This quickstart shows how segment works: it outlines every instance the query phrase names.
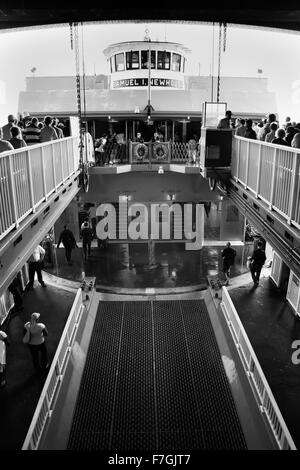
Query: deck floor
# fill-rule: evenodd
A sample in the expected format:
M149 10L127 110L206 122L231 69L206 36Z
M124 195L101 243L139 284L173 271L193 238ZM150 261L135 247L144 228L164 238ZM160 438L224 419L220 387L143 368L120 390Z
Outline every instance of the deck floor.
M89 348L73 419L68 446L68 450L166 450L239 449L247 449L246 444L220 354L204 300L100 302Z

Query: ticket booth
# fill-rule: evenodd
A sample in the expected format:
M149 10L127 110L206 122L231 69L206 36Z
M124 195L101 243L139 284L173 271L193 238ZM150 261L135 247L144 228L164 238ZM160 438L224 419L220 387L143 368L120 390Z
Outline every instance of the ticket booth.
M200 145L201 150L200 155L200 165L206 177L207 173L207 169L228 169L231 165L232 142L233 136L233 129L217 129L218 121L224 117L227 109L227 103L221 103L205 102L203 105L203 118L201 130Z

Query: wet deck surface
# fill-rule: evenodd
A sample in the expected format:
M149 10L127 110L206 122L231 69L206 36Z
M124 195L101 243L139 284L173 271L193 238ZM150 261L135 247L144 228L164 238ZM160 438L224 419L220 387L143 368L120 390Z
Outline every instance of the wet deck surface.
M244 280L241 285L229 288L232 298L277 402L297 447L300 448L300 409L299 405L300 387L300 366L292 364L291 357L293 351L291 347L292 341L300 338L300 320L296 318L281 292L274 286L268 278L262 278L258 289L253 289L250 273L242 275ZM3 325L3 329L8 333L11 343L7 353L7 386L0 390L0 413L5 432L0 442L0 449L20 449L35 409L45 378L36 377L29 352L22 342L22 331L23 325L33 311L40 311L42 320L49 328L48 347L50 359L52 359L75 295L75 290L61 290L59 280L56 285L50 285L45 290L37 284L34 290L23 295L24 310L13 315L9 323ZM158 276L159 271L164 272L165 267L161 266L149 271L146 264L144 269L129 276L130 269L111 262L114 256L114 248L97 253L98 248L94 248L90 259L84 264L80 248L74 251L74 265L69 267L65 261L63 249L57 251L58 266L48 270L54 274L58 273L63 278L80 280L84 266L86 275L96 275L98 284L102 283L108 287L110 283L126 288L140 286L149 287L148 279L153 279L153 285L169 289L191 284L199 284L199 288L207 286L206 275L213 275L221 270L220 246L203 248L202 253L196 252L192 253L174 252L174 259L178 259L179 267L176 279L171 281L166 274ZM238 253L236 265L232 275L248 272L241 262L247 255L250 248L236 247ZM173 254L167 256L170 266ZM103 267L106 262L106 272Z

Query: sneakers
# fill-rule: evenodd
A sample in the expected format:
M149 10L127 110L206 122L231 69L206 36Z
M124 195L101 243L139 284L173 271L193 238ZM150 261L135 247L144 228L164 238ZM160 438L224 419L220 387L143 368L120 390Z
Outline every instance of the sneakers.
M47 287L45 283L43 283L45 282L41 283L41 285L43 288Z

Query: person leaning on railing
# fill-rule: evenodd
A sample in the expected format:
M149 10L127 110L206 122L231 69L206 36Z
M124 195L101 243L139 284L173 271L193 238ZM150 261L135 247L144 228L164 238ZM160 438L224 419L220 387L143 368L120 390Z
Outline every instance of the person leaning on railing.
M295 148L300 148L300 131L296 133L293 138L291 142L291 146Z
M49 116L46 116L44 120L45 125L43 129L41 129L40 138L40 142L42 143L54 140L57 140L58 138L57 134L55 130L52 126L53 119Z
M285 141L284 136L285 138L285 130L281 128L276 131L276 135L274 139L271 142L271 143L279 145L283 145L288 146L289 144Z
M27 145L34 145L40 143L40 137L41 131L38 125L38 119L35 117L33 117L30 123L26 126L22 132L23 133L23 137Z
M11 140L10 138L10 143L12 144L15 149L22 148L27 146L26 142L23 139L20 130L20 128L16 126L12 126L10 131L12 136Z
M0 130L0 152L5 152L11 150L15 149L14 148L10 142L6 140L3 140L3 132L1 127Z
M244 137L250 139L256 140L257 138L257 137L256 133L252 127L253 122L252 119L247 119L246 122L246 129Z

